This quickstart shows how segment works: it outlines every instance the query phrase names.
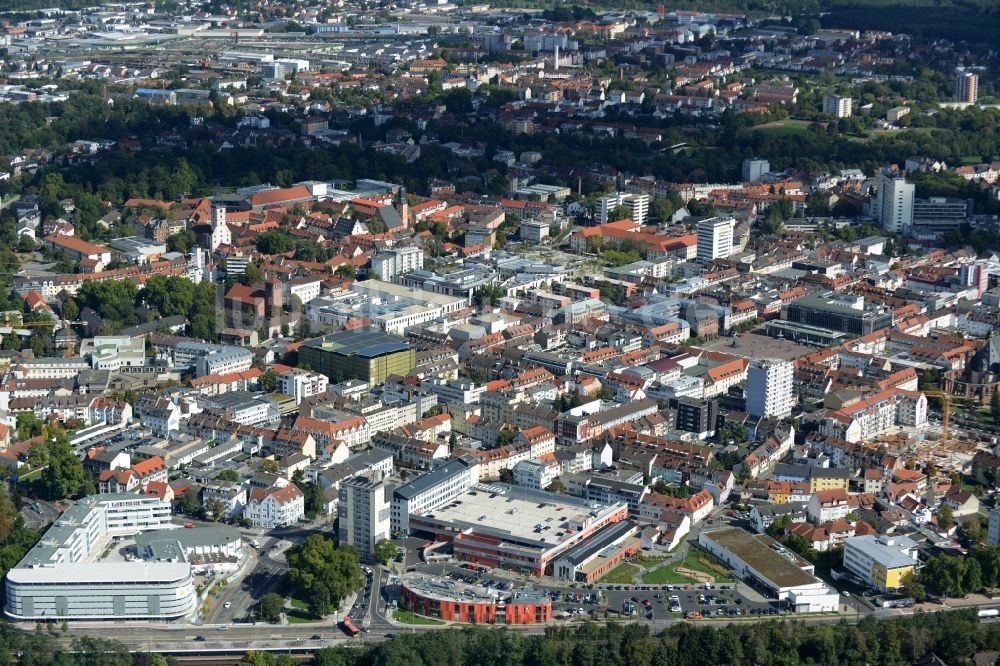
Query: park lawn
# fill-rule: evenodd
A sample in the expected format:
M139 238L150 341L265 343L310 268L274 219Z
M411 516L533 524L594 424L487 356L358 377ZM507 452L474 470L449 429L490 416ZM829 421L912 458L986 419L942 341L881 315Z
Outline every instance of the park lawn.
M647 568L658 564L664 560L666 556L658 557L653 557L640 555L636 558L635 562L641 567Z
M20 483L32 481L40 477L42 473L42 468L38 468L27 473L23 475L19 476L18 481Z
M812 122L801 120L788 119L766 123L753 127L751 131L760 132L766 132L770 134L781 136L786 135L796 135L805 131Z
M421 625L441 625L445 623L436 619L418 615L406 610L397 609L394 612L393 616L396 621L408 624Z
M308 610L308 604L300 599L294 596L289 598L289 603L292 608L303 610Z
M697 584L701 582L686 575L677 572L677 567L682 567L712 576L716 583L725 583L732 582L732 578L719 572L701 561L701 557L708 557L698 550L690 548L682 560L650 572L643 576L643 582L651 584Z
M297 610L293 610L286 613L286 616L289 624L305 624L312 623L317 621L306 614L305 612Z
M634 575L639 572L639 568L630 564L624 563L612 570L601 579L601 583L622 584L632 584Z

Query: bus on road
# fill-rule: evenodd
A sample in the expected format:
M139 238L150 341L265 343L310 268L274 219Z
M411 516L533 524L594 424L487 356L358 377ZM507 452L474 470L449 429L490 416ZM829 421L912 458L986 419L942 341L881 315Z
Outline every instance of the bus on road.
M360 636L360 631L353 623L350 617L348 615L339 623L342 630L348 635L352 637L356 638Z

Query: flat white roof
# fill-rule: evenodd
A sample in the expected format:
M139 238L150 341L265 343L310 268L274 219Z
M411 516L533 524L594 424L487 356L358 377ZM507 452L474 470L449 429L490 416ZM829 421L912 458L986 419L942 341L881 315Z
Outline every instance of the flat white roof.
M150 583L179 580L189 575L191 566L187 563L159 562L81 562L29 568L12 568L7 575L7 580L13 583L32 584L57 583Z
M499 535L508 535L519 542L534 542L543 547L557 546L572 538L582 526L608 515L625 504L607 505L557 494L501 484L480 485L447 504L427 514L435 519L473 528L477 532L487 532Z

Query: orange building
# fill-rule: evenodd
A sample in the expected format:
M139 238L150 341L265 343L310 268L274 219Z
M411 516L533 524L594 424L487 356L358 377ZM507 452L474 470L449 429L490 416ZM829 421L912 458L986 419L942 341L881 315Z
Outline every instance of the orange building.
M501 592L499 597L490 595L480 586L467 585L454 581L432 579L418 574L409 574L402 581L400 606L417 614L448 621L477 624L542 624L552 620L552 609L551 600L545 593L520 590L508 592Z

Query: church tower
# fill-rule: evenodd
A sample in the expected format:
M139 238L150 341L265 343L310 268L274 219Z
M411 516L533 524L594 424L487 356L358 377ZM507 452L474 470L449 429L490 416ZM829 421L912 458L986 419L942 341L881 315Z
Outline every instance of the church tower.
M397 208L404 227L410 227L409 209L408 200L405 185L401 185L397 193L398 199L397 204Z
M214 252L221 245L231 245L232 241L231 232L226 222L226 210L224 206L216 205L212 208L211 250Z

